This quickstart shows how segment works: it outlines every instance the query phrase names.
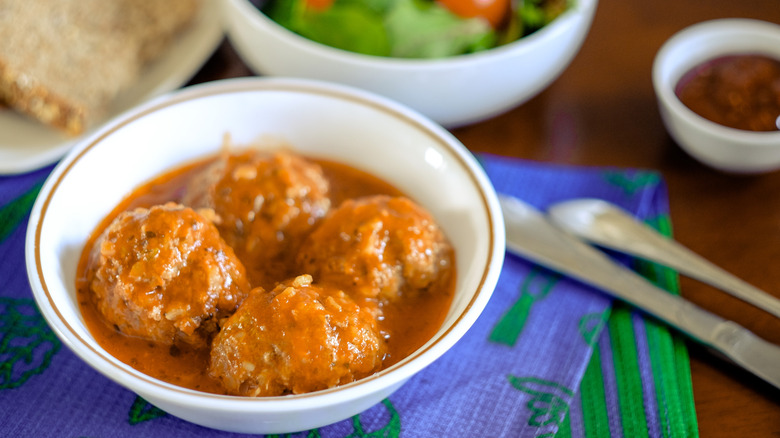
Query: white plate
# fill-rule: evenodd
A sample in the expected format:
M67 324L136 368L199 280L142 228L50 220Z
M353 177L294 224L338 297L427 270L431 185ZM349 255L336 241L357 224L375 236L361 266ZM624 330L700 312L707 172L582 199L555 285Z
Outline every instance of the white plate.
M188 30L175 39L165 54L146 68L141 78L129 89L123 92L113 103L109 114L104 122L150 98L179 87L191 78L212 54L224 36L216 0L204 0L199 15ZM80 137L71 138L34 120L4 108L0 113L0 174L17 174L33 170L55 162L67 153ZM84 136L99 128L102 123L97 123Z

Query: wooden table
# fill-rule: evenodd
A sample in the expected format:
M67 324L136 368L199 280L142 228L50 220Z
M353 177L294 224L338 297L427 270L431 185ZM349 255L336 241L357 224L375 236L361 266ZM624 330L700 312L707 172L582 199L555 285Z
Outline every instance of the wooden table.
M651 81L651 67L655 54L667 38L688 25L705 20L726 17L747 17L780 23L780 2L773 0L600 0L592 28L579 54L565 72L543 93L512 111L481 123L452 131L471 150L544 161L582 165L636 167L660 170L668 185L674 236L688 247L754 285L780 297L780 172L756 176L726 175L706 167L685 154L667 134L658 113ZM780 391L738 368L724 362L696 344L689 345L695 401L701 437L757 437L780 436ZM682 294L704 308L736 321L769 341L780 344L780 321L707 285L682 277ZM252 75L226 41L192 82Z

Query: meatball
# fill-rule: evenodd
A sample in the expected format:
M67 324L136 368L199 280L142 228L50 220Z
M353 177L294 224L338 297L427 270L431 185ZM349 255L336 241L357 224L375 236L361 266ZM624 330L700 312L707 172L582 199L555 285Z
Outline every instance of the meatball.
M377 195L368 197L347 200L329 214L303 244L297 260L301 270L314 276L317 280L334 282L362 296L377 297L392 301L404 294L414 295L422 292L443 281L449 281L454 257L452 247L430 214L408 198Z
M370 301L360 306L340 289L312 284L311 275L302 275L291 280L280 283L270 292L258 288L254 290L234 315L229 318L213 341L211 353L210 374L221 381L229 394L248 396L270 396L311 392L351 382L380 370L386 347L377 327L376 308Z
M90 286L97 308L108 322L127 335L140 337L169 345L181 342L203 348L217 330L217 322L233 313L248 294L250 288L245 269L232 250L221 238L215 226L203 216L192 209L178 204L169 203L164 205L126 211L117 216L101 235L90 253L88 269Z
M298 155L284 151L271 153L251 149L240 153L226 154L202 172L187 189L182 202L195 208L212 208L220 218L218 227L224 238L244 263L254 284L270 288L278 281L298 273L288 271L301 241L318 219L325 216L330 206L329 185L320 166Z

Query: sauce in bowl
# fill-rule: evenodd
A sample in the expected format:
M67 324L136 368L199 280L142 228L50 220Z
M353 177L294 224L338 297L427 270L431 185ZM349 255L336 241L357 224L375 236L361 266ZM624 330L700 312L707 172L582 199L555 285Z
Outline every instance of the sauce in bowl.
M227 152L163 173L122 199L89 238L79 262L76 284L78 301L86 326L106 352L139 371L172 384L204 392L242 396L274 396L317 391L358 380L397 363L431 339L444 322L454 296L456 280L455 255L445 236L428 213L388 182L349 165L297 155L296 153ZM313 214L324 195L333 207L325 215ZM316 182L326 181L328 188L320 193Z
M780 60L757 54L739 54L719 57L700 64L682 76L675 89L676 94L683 104L704 118L727 127L751 131L778 131L777 121L780 114Z

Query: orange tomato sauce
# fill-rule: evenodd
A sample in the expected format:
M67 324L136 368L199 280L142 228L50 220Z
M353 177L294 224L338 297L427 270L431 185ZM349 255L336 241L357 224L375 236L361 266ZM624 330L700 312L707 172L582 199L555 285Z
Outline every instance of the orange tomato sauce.
M145 207L179 200L188 181L201 169L210 163L210 159L170 171L139 187L118 205L100 224L89 239L79 261L76 284L79 306L88 329L102 347L117 359L143 373L178 386L211 393L226 394L220 383L208 374L210 352L208 348L199 349L186 345L167 346L145 339L125 335L103 318L91 297L86 272L88 256L97 238L116 216L122 212L136 207ZM379 320L380 329L389 334L387 341L388 352L383 361L383 369L396 363L413 352L430 339L441 326L453 298L456 273L453 266L452 275L445 289L417 295L383 307L383 318ZM399 190L386 182L367 173L343 164L324 160L312 160L321 166L330 184L330 197L334 207L349 198L379 194L404 196Z

